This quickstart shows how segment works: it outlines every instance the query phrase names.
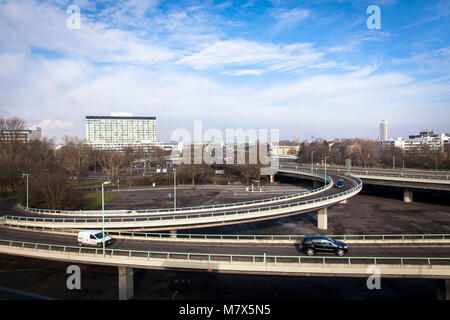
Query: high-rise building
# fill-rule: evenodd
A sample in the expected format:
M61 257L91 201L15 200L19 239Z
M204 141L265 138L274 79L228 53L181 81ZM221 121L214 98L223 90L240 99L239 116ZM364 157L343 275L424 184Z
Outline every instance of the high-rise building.
M124 145L131 144L152 143L156 143L156 117L136 117L129 113L111 113L111 116L86 116L86 141L90 144L115 144Z
M389 141L389 122L386 120L382 120L380 124L380 131L379 140L382 141Z

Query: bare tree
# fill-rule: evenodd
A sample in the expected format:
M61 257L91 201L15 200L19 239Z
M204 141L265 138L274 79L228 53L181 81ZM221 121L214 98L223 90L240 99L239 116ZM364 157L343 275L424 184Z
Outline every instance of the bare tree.
M132 175L133 171L133 164L134 162L137 158L137 152L135 148L131 147L125 147L123 151L124 161L128 166L130 170L130 175Z
M81 141L73 140L68 143L66 139L66 144L61 147L57 152L57 158L60 163L70 172L72 178L78 178L82 173L87 166L89 162L89 158L87 153L88 151L83 147L83 143Z
M25 124L24 120L15 117L7 119L0 118L0 145L2 156L7 160L14 161L19 154L25 142L22 139L22 135L21 130L24 130L24 126Z
M112 150L101 150L98 154L97 161L101 167L103 171L107 176L108 180L114 179L114 172L117 175L119 169L125 162L125 158L121 152Z

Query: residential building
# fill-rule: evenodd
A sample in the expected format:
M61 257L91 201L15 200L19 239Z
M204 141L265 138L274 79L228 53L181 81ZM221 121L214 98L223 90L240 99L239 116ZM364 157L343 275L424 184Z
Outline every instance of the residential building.
M437 151L444 151L446 145L448 145L450 140L450 134L443 133L439 134L435 134L432 130L422 130L418 135L410 135L408 139L397 138L394 142L394 146L398 147L406 151L412 152Z
M26 143L34 139L41 139L42 133L41 128L39 127L30 127L30 128L18 130L1 130L0 133L0 139L4 141L19 141L25 143Z
M111 116L86 116L86 143L94 145L102 145L105 147L110 144L113 147L122 147L131 144L147 144L156 143L156 117L136 117L129 113L111 113Z

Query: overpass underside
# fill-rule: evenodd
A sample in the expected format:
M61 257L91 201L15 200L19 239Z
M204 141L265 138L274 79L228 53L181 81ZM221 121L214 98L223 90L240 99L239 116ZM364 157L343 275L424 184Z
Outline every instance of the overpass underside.
M383 181L367 179L362 179L364 187L361 192L378 193L384 196L391 194L399 194L395 197L401 197L405 203L412 203L416 197L423 200L427 201L427 199L433 199L434 203L438 198L437 202L444 204L450 204L450 191L445 187L428 188L422 185L417 185L400 182L401 183L392 182L384 183Z

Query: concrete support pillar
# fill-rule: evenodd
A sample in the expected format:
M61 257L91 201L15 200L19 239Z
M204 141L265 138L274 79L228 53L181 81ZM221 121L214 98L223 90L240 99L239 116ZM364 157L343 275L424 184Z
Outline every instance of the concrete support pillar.
M409 203L413 202L413 191L409 189L404 189L404 201L405 203Z
M274 175L270 175L270 182L271 184L274 183Z
M133 295L133 268L119 266L118 269L119 294L119 300L126 300L130 299Z
M177 230L170 230L170 237L172 238L176 238L177 236Z
M439 279L438 282L437 295L437 299L440 300L450 300L450 279Z
M318 210L317 223L317 227L320 229L326 230L327 228L327 207L323 208Z

